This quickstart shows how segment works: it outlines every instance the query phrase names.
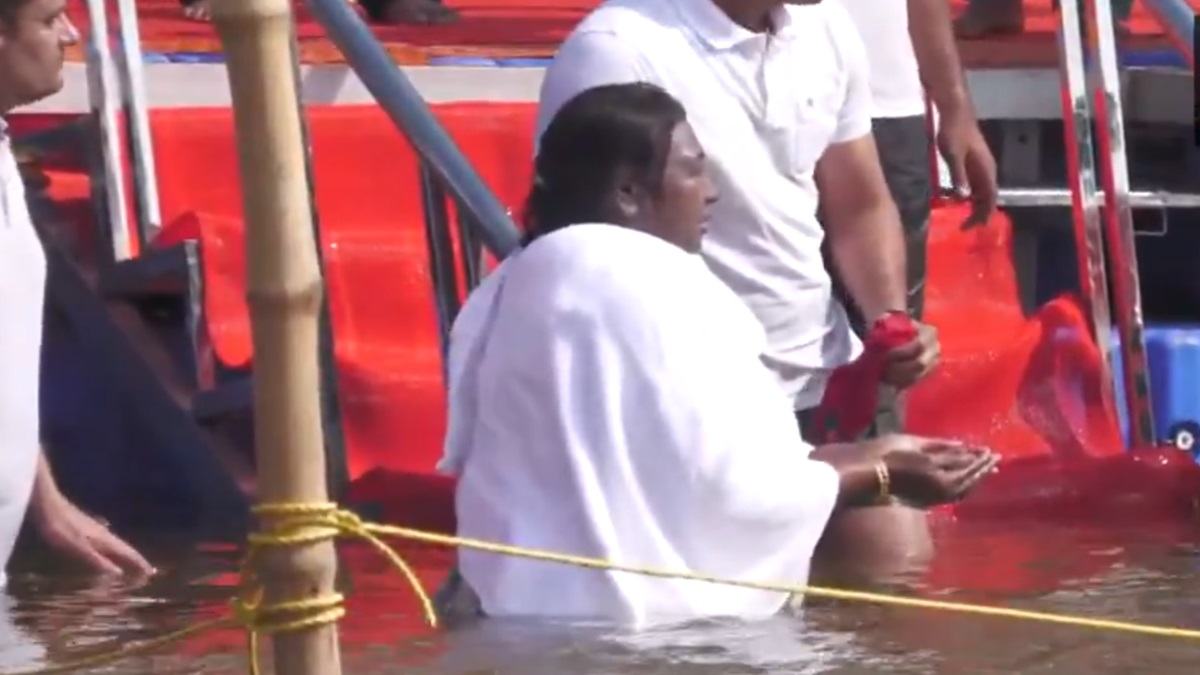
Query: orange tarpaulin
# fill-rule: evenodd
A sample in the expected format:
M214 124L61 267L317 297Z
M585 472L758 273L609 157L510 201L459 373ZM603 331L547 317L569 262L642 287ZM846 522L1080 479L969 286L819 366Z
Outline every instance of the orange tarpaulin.
M1020 520L1191 522L1198 485L1196 464L1177 450L1126 452L1105 389L1106 375L1078 302L1068 297L1049 303L1029 318L1021 312L1011 254L1011 223L1000 214L984 227L963 229L966 207L946 203L935 208L931 226L926 320L940 328L943 362L908 398L909 425L913 432L961 438L991 446L1006 457L1002 470L966 502L945 512L947 519L1001 522L1014 529L994 534L996 548L985 569L957 555L941 555L931 572L931 584L991 589L1043 587L1101 570L1110 563L1102 558L1051 574L1026 568L1036 553L1020 534ZM452 481L431 475L445 430L445 404L415 156L376 107L338 107L309 110L321 236L335 335L339 393L351 475L350 500L372 504L376 519L442 530L454 528ZM187 238L199 238L203 257L207 329L219 357L230 367L253 363L244 298L244 254L232 120L229 110L155 110L151 116L165 220L170 222L156 246ZM503 203L518 212L531 178L533 104L472 103L436 106L436 113ZM51 174L51 192L83 224L92 214L86 202L87 183L78 172Z
M315 188L339 373L339 384L352 479L377 466L399 471L429 472L435 460L444 428L444 390L415 153L378 107L310 108L309 117L315 169ZM245 264L240 214L241 208L231 111L218 109L154 111L151 118L160 175L160 192L166 228L156 244L165 246L186 238L201 239L208 335L217 358L227 367L245 367L252 359L248 313L244 302ZM468 103L439 106L438 115L487 183L514 212L519 211L532 176L533 105Z
M415 154L377 107L310 108L309 118L315 168L315 192L335 335L338 380L352 479L374 470L429 474L439 454L445 422L443 381ZM1080 307L1071 298L1056 299L1028 320L1021 312L1010 254L1011 225L1001 214L985 227L963 230L964 207L944 203L934 210L930 245L927 320L939 327L943 346L943 364L908 397L909 427L916 433L956 437L990 445L1012 460L1122 456L1124 451L1111 402L1105 400L1106 376ZM166 228L155 246L195 237L201 241L207 332L216 355L227 367L247 367L253 359L244 294L244 256L240 214L241 205L231 113L222 109L154 110L151 115ZM504 204L519 213L530 180L534 104L466 103L435 106L438 116Z

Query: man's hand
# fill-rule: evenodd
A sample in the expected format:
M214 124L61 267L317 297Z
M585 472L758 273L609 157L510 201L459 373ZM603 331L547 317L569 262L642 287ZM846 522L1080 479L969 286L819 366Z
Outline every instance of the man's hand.
M949 3L944 0L907 0L910 38L918 64L921 80L934 103L940 118L936 145L950 168L954 188L959 195L965 197L968 190L975 209L966 226L984 223L995 208L998 196L995 161L978 127L957 49L952 26Z
M893 350L888 353L884 377L885 382L895 387L903 389L911 386L924 377L935 367L940 356L940 344L936 328L929 325L917 323L918 337L914 340Z
M33 524L43 539L50 547L86 565L97 573L116 575L127 572L139 575L149 575L155 572L154 567L132 547L110 531L105 523L85 513L64 498L34 502L31 514Z
M948 164L954 189L958 196L971 199L973 206L972 214L966 223L967 227L985 224L997 206L998 192L996 163L973 114L966 109L943 111L938 121L937 146L942 156Z

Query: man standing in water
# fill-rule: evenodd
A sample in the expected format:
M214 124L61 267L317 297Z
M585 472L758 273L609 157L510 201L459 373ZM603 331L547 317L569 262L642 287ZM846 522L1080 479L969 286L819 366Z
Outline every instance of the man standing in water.
M826 242L832 266L868 325L891 311L908 311L904 231L882 171L872 131L872 98L866 52L850 16L838 2L786 3L776 0L610 0L588 16L563 44L543 83L539 113L539 135L563 104L579 92L597 85L641 81L657 83L682 102L711 163L721 198L712 208L703 254L713 271L744 300L767 330L768 344L764 359L792 401L803 428L807 412L820 403L829 374L862 351L842 305L836 300L821 251ZM832 521L821 548L841 559L894 568L926 557L932 549L923 513L897 505L868 508ZM887 382L901 390L922 378L936 363L938 345L935 330L922 326L919 339L890 353ZM898 417L891 408L879 414L871 434L897 432ZM819 200L824 223L816 218Z
M78 33L66 14L67 0L0 0L0 565L6 565L25 518L51 547L101 573L153 573L152 565L101 522L80 510L60 492L40 445L39 416L40 357L44 320L46 258L26 205L24 188L2 116L16 108L53 94L61 88L64 49L78 40Z
M926 91L938 114L937 148L948 165L955 192L970 197L975 206L974 220L984 221L995 208L997 199L996 166L989 148L979 128L958 55L947 0L839 0L851 16L865 45L870 74L872 128L886 182L899 211L907 241L908 309L919 320L923 307L930 204L933 191L926 112Z

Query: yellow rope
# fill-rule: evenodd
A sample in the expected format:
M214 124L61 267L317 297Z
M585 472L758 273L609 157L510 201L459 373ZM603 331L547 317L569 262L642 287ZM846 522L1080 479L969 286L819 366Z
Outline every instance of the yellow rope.
M697 573L624 565L605 560L530 549L388 525L369 523L333 504L265 504L254 509L256 514L273 520L271 531L252 534L248 537L249 548L241 570L242 582L230 616L205 622L146 641L126 645L66 663L7 675L52 675L96 667L155 650L208 631L239 626L247 629L250 673L259 675L258 636L306 630L338 622L345 614L344 597L339 594L267 604L262 600L261 585L252 572L257 557L266 547L291 547L311 545L343 537L360 539L371 545L401 572L420 601L425 618L431 627L439 625L433 603L410 565L383 539L389 537L448 547L455 547L592 569L620 572L660 578L683 579L753 589L886 605L996 617L1155 636L1200 640L1200 629L1188 629L991 606L943 601L822 587L727 579Z

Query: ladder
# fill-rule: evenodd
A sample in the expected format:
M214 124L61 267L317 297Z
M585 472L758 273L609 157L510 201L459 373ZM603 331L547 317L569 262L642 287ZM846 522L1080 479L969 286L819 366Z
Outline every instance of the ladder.
M1132 215L1132 208L1194 207L1200 205L1200 196L1131 192L1126 151L1119 68L1110 0L1066 0L1060 4L1058 35L1060 86L1067 157L1069 201L1073 211L1081 289L1087 303L1096 340L1100 344L1105 369L1112 372L1107 346L1114 318L1120 341L1122 372L1129 425L1129 440L1133 448L1158 445L1153 415ZM1004 201L1011 203L1046 204L1067 196L1056 191L1020 191ZM1178 48L1195 67L1188 31L1195 27L1173 25L1166 28ZM1148 0L1146 5L1188 7L1180 0ZM1166 24L1170 14L1154 12ZM1106 396L1112 401L1111 381ZM1185 13L1190 23L1190 9Z

